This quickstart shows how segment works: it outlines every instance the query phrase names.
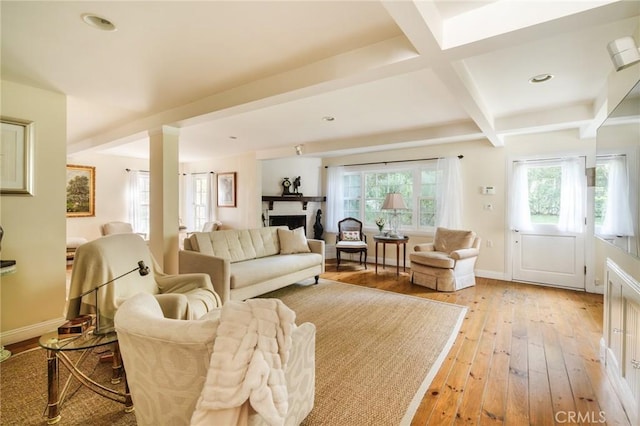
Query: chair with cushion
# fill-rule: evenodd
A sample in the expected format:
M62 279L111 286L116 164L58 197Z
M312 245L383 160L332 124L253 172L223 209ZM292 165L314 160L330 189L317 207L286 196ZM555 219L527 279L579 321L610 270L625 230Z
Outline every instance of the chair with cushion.
M433 243L418 244L414 248L415 252L410 255L411 267L411 283L427 287L439 291L455 291L475 285L474 267L479 253L481 239L472 231L462 230L454 230L443 228L437 228Z
M101 234L104 236L115 234L134 233L134 230L132 224L125 222L117 221L114 221L103 224L101 227ZM145 233L136 233L144 239L148 238Z
M203 406L199 399L206 396L206 388L211 384L209 372L216 364L211 355L222 346L230 346L229 338L221 338L225 318L235 331L246 329L248 324L238 320L237 330L233 324L236 317L225 313L226 307L213 310L199 320L175 320L164 315L156 300L148 294L139 294L124 302L116 314L115 323L123 364L135 409L136 423L141 426L147 425L234 424L262 425L268 423L254 408L254 401L241 403L240 407L245 410L240 418L229 419L231 409L226 408L205 410L205 419L193 417L194 411L201 413ZM281 399L289 403L282 425L298 425L311 411L314 403L315 383L315 326L309 322L298 325L294 324L288 335L288 360L282 367L286 390ZM218 380L228 379L237 384L239 375L233 364L251 361L230 359L219 366L234 370ZM219 394L220 398L236 398L237 394L231 390ZM264 381L258 380L249 386L254 387L261 383L272 383L273 377L264 377Z
M340 266L342 253L359 253L359 263L364 265L365 269L367 269L366 261L367 259L367 244L366 236L362 231L362 222L357 219L349 217L338 222L338 233L336 237L336 249L337 265L336 269L338 270Z
M138 293L150 293L158 298L165 312L182 312L185 319L199 318L210 310L222 304L212 285L208 274L196 274L170 275L164 274L153 258L147 244L138 234L122 233L105 236L81 245L77 248L71 274L67 319L72 319L82 315L95 313L96 293L92 292L84 296L79 296L103 283L113 280L113 282L99 289L98 302L101 319L101 328L108 329L112 327L115 313L124 300ZM143 274L134 271L141 261L150 269L150 273ZM120 276L132 270L134 272Z

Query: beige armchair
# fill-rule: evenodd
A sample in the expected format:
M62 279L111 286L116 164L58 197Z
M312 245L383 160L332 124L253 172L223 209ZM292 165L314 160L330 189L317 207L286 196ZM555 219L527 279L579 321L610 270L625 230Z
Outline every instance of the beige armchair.
M101 319L100 329L107 330L113 327L113 319L116 311L123 301L139 292L156 295L166 313L182 312L184 319L192 319L200 317L212 309L222 304L207 274L193 274L171 275L164 274L153 258L145 241L138 235L130 233L122 233L102 237L81 245L77 248L71 274L69 294L69 302L66 315L67 319L73 319L80 315L95 313L96 293L92 292L81 297L82 294L109 280L115 281L99 289L97 298ZM149 273L145 275L135 272L119 277L139 265L140 260L149 268Z
M414 248L415 252L410 255L411 267L411 283L430 288L439 291L455 291L475 285L474 267L478 256L481 240L473 231L459 230L454 230L443 228L437 228L433 243L418 244Z
M134 233L132 224L125 222L117 221L114 221L103 224L101 227L101 234L104 236L115 234L128 233ZM135 233L146 240L148 236L144 233Z
M221 309L215 309L199 320L181 321L165 317L156 300L146 294L139 294L127 300L118 310L115 320L120 349L135 410L137 425L189 425L197 403L203 392L220 322L219 318ZM288 361L284 369L288 399L288 409L284 425L298 425L313 409L315 388L315 326L310 323L303 323L293 329ZM261 425L267 422L246 403L249 425ZM225 420L224 408L217 422L208 424L241 424Z

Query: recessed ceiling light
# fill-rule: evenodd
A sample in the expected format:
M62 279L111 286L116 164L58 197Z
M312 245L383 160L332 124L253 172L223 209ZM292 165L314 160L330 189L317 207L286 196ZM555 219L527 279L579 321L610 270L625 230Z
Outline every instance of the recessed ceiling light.
M331 116L326 116L322 117L322 120L325 121L330 122L335 120L335 118Z
M229 139L236 140L237 138L237 136L232 136L234 135L230 136L229 135Z
M540 74L535 76L534 76L529 79L529 82L533 84L546 82L553 78L553 75L549 74Z
M93 14L83 14L81 17L85 23L94 28L105 31L116 31L117 29L113 23L107 19Z

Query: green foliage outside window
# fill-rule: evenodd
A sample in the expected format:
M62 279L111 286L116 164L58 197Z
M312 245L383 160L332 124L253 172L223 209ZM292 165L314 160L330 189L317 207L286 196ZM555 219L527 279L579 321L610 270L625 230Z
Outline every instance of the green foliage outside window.
M541 167L532 167L528 169L529 195L529 204L532 223L545 224L557 224L559 220L561 193L561 181L562 171L560 166L543 166Z

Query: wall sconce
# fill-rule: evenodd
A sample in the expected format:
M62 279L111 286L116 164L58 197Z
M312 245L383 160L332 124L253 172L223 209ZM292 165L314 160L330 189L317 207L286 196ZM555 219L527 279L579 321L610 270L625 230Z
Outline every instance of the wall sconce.
M296 155L301 156L303 152L303 146L301 145L297 145L293 148L295 148Z
M637 63L640 62L640 51L636 45L634 40L631 36L627 36L615 40L609 43L607 46L610 56L616 70L619 71Z

